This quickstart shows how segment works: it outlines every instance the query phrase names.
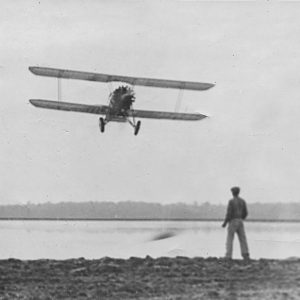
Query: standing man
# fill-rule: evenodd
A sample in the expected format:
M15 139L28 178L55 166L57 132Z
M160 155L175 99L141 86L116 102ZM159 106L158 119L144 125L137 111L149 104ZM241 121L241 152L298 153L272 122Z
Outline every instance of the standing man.
M237 233L239 239L242 257L246 260L250 259L246 236L243 222L246 218L248 214L247 209L246 201L239 197L240 189L239 187L232 187L231 190L233 197L228 203L227 212L224 222L222 227L226 227L227 223L229 223L228 227L228 231L226 245L226 253L225 257L231 259L232 257L233 246L234 234Z

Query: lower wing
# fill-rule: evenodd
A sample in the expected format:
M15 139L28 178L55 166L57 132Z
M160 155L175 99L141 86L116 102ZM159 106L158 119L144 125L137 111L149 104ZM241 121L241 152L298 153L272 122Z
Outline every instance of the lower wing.
M158 111L142 110L132 110L129 112L129 116L133 116L139 118L161 119L172 120L176 120L195 121L200 120L205 118L208 116L197 113L187 113L167 112Z
M108 113L110 107L103 105L90 105L73 103L56 101L36 99L29 100L31 104L37 107L49 109L61 110L66 111L71 111L104 115ZM140 110L130 110L128 113L128 117L146 118L155 119L178 120L184 120L191 121L200 120L206 118L207 116L197 113L187 113L165 112L158 111Z
M57 101L44 100L38 99L32 99L30 100L29 100L31 104L37 107L49 109L68 111L80 112L96 114L106 114L108 111L109 107L104 105L89 105L73 103Z

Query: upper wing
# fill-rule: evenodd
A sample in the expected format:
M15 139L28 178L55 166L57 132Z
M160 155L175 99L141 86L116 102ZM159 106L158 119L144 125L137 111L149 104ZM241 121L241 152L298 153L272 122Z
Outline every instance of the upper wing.
M129 115L132 116L139 118L145 118L160 119L175 120L179 120L194 121L203 119L207 117L208 116L197 113L186 113L166 112L157 111L141 110L133 110L131 111L130 111Z
M29 67L29 70L36 75L53 77L60 78L74 79L83 80L103 82L108 82L119 81L128 83L133 85L148 86L163 88L173 88L193 90L206 90L214 86L214 84L208 83L195 82L183 81L170 80L160 79L156 79L137 77L124 76L103 74L87 72L68 70L52 68L38 67Z
M73 103L63 102L57 101L53 101L37 99L32 99L31 98L30 103L37 107L51 109L67 111L71 111L88 113L97 114L106 114L108 110L108 106L102 105L89 105Z

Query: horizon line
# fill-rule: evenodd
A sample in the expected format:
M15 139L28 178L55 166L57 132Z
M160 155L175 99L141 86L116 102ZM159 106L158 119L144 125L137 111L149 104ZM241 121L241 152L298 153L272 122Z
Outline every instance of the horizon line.
M28 217L29 218L23 217L0 217L0 221L163 221L180 221L191 222L195 221L202 222L222 222L225 220L221 218L206 218L208 219L202 218L68 218L62 217L54 218L48 217L50 218ZM300 219L252 219L250 218L244 221L247 222L267 222L274 223L278 222L293 223L300 223Z

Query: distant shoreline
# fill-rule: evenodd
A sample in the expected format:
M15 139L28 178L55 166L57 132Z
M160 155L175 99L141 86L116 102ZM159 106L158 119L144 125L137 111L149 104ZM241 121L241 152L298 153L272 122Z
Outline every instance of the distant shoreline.
M10 217L5 218L1 217L0 221L127 221L148 222L146 221L165 222L171 221L180 222L223 222L223 219L201 219L195 218L193 219L189 218L185 219L181 218L171 218L167 219L159 218L18 218L14 217L10 218ZM272 223L281 223L279 222L288 223L299 223L300 220L294 219L249 219L245 222L258 223L262 222L267 223L267 222Z
M197 222L222 222L225 216L226 208L225 204L218 205L207 202L200 204L186 204L182 203L166 204L127 201L123 202L67 202L51 203L19 205L0 205L0 220L38 220L87 221L156 221ZM253 222L300 222L300 203L273 203L269 204L257 203L248 204L249 217L246 221Z

